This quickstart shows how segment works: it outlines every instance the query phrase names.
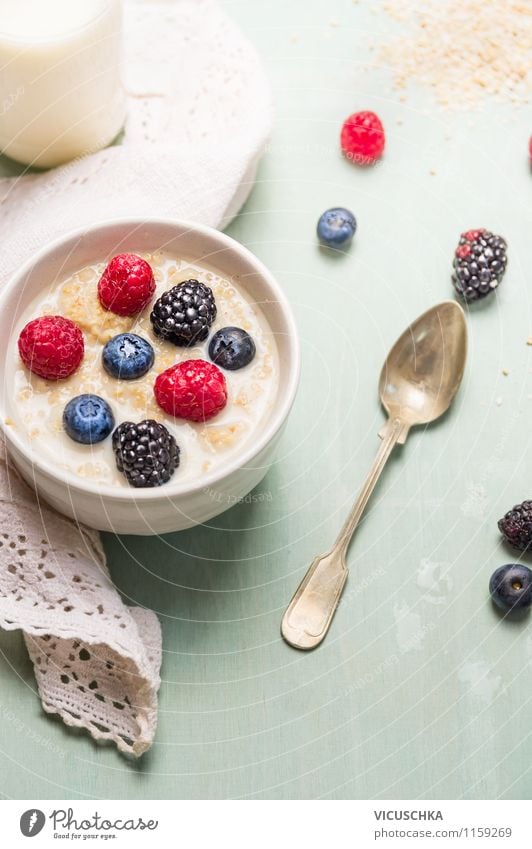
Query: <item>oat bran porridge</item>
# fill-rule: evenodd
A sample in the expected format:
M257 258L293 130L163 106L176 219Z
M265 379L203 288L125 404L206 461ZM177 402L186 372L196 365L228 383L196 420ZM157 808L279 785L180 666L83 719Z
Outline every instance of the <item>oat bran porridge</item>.
M11 339L6 374L9 415L5 424L19 430L28 440L35 454L84 479L119 486L157 486L170 479L188 485L219 469L226 461L249 447L272 411L278 391L278 365L275 339L258 305L254 305L235 281L226 279L208 268L162 253L126 254L83 268L49 288L30 304L17 324ZM40 376L39 369L47 374L47 344L50 348L52 369L56 364L55 341L61 334L52 317L61 317L80 329L83 349L81 361L70 376L54 378ZM124 292L135 299L147 265L153 275L148 303L133 315L121 315L120 299ZM108 415L103 438L96 440L94 425L85 426L101 414L98 403L85 399L71 414L72 400L89 395L102 399ZM163 430L145 430L144 449L138 431L126 431L120 441L116 432L125 422L137 423L153 419ZM124 370L126 361L138 363L138 336L143 343L146 373L130 379ZM126 270L124 281L116 283L110 270L113 262L132 256L143 263L139 274L124 260L120 273ZM20 340L30 324L39 317L46 317L23 347ZM109 279L115 301L105 302L109 295L101 284ZM66 345L64 357L81 356ZM118 351L119 368L112 356ZM175 289L186 281L191 287ZM118 451L124 467L116 460ZM153 391L157 379L158 395Z

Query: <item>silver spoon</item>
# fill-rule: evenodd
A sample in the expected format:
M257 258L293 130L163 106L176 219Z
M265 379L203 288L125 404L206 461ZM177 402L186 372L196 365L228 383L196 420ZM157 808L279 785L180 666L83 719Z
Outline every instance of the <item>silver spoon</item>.
M300 649L312 649L321 643L328 630L348 575L346 555L351 539L379 477L395 445L404 444L412 426L430 423L447 411L461 383L467 354L467 330L464 312L457 302L444 301L418 317L400 337L390 351L381 371L379 389L381 402L388 415L388 420L379 433L382 441L374 462L355 503L332 549L314 560L294 595L284 615L281 626L282 635L289 644Z

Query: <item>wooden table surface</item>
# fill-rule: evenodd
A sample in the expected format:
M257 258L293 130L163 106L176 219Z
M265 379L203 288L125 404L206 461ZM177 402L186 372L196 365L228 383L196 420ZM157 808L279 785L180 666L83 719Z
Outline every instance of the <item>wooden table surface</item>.
M509 623L496 614L487 597L488 578L496 566L518 559L501 544L495 522L512 504L531 496L532 348L525 343L532 334L532 223L527 145L532 126L526 110L485 101L470 113L442 112L422 89L400 101L385 68L362 73L358 63L369 56L368 45L396 27L375 3L313 0L227 0L224 4L258 46L270 73L277 102L276 127L250 200L228 231L263 259L282 283L296 313L303 349L302 386L275 464L249 503L239 504L207 526L157 539L106 536L111 573L127 601L155 608L162 622L164 643L159 725L153 749L136 764L45 716L36 697L34 677L19 633L0 633L0 794L15 798L528 798L531 791L532 738L530 734L532 622ZM452 294L449 265L461 230L486 226L509 239L509 268L499 293L469 315L470 355L462 390L450 414L434 426L416 432L392 458L350 552L350 579L327 641L314 653L298 653L283 643L278 630L283 610L310 560L333 539L376 450L383 417L376 393L380 365L390 345L414 316ZM381 163L363 171L339 156L337 138L342 119L360 108L376 109L387 127L387 151ZM348 256L331 256L317 248L314 228L320 212L336 204L353 209L359 228Z

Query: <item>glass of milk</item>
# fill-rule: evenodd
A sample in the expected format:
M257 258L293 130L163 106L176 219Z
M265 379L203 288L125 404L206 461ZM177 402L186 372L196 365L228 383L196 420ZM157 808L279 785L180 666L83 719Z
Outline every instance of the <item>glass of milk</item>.
M51 167L103 148L115 138L125 123L126 102L121 77L122 20L121 0L0 0L0 151L24 164L42 167Z

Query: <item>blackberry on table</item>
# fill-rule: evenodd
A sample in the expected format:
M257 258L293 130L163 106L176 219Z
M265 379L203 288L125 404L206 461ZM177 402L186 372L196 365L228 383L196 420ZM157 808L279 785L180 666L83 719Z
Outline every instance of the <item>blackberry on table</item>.
M516 549L523 551L530 549L532 550L532 500L527 500L509 510L505 515L498 523L498 527L506 542Z
M180 450L175 439L164 425L152 419L147 419L137 424L127 421L120 424L113 433L112 444L118 470L124 474L130 485L139 488L160 486L169 480L179 464Z
M462 234L454 255L452 281L455 289L466 302L473 302L485 297L495 290L502 280L507 264L507 244L504 238L484 229L468 230Z
M216 317L217 311L213 292L208 286L194 279L190 279L182 282L162 294L154 304L150 317L155 334L179 346L190 346L203 341L207 338L210 328Z

